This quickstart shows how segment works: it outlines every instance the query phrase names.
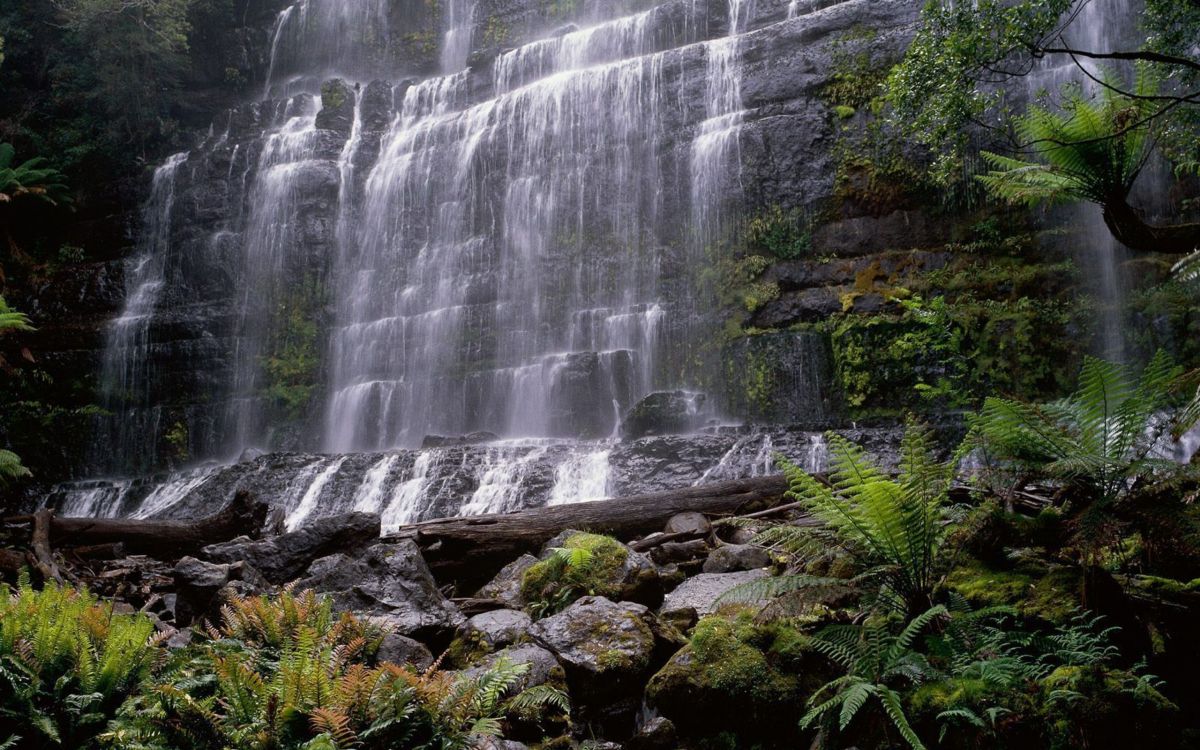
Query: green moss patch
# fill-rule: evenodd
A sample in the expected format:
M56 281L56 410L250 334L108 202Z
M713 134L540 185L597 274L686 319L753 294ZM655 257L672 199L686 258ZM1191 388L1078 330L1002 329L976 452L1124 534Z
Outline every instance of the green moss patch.
M619 598L624 589L625 566L629 553L626 547L612 537L580 532L568 538L561 547L554 550L543 559L526 570L522 577L521 594L529 609L540 616L560 611L581 597L591 595Z

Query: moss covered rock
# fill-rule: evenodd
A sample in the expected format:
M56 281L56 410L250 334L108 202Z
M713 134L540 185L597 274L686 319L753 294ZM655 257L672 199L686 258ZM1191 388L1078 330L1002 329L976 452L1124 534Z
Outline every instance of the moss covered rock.
M648 704L673 721L682 737L698 738L728 732L771 745L798 741L798 724L806 698L831 676L831 666L821 657L805 650L803 634L784 623L756 623L748 612L731 618L713 615L699 620L687 647L675 654L651 679L646 692Z
M540 560L526 569L522 575L520 595L529 610L537 616L560 611L583 596L601 596L616 601L630 601L656 608L662 601L662 583L657 570L650 560L610 537L575 531L565 532L549 542Z
M1039 619L1052 623L1066 623L1081 605L1082 576L1077 568L1046 563L1035 558L1029 558L1008 568L994 567L975 561L968 561L953 570L946 579L946 586L963 597L975 607L1013 606L1022 616Z
M1094 665L1089 667L1073 666L1059 667L1042 680L1045 729L1048 735L1047 746L1054 749L1085 747L1095 750L1108 749L1116 750L1137 747L1181 747L1179 708L1159 692L1152 679L1139 677L1127 671Z

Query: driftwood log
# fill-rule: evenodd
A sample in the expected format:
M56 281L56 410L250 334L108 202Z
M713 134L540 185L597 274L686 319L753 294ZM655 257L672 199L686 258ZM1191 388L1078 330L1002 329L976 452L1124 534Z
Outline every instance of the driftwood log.
M39 550L39 536L43 528L49 537L45 552L49 552L49 540L57 547L93 547L97 545L122 544L126 553L147 555L162 560L173 560L198 552L207 545L230 540L240 535L255 535L262 529L269 509L268 504L255 500L247 491L237 493L225 508L210 516L193 520L150 520L53 517L48 511L41 511L33 516L22 516L5 519L6 523L33 523L33 548L40 564L45 561ZM44 514L49 517L46 523L38 524L38 517Z
M609 534L623 540L660 531L671 516L684 512L699 512L711 515L730 515L779 503L788 487L782 475L709 484L687 488L593 502L533 509L507 514L435 520L403 527L383 540L388 541L412 540L419 546L437 579L444 583L455 583L461 592L486 582L499 568L527 552L537 552L542 545L564 530L571 529Z

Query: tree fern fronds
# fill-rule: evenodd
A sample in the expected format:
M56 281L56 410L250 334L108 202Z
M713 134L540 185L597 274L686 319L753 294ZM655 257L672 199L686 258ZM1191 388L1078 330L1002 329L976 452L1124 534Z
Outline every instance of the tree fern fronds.
M1200 247L1197 251L1184 257L1174 265L1171 272L1175 280L1187 284L1200 284Z

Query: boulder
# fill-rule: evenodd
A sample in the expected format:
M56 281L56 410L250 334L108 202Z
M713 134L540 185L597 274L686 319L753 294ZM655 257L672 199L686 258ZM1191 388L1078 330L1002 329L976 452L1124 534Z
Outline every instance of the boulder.
M321 100L322 108L316 117L316 127L325 130L331 130L343 135L348 136L352 129L355 115L356 92L342 79L331 79L323 84L321 88Z
M475 675L493 666L502 659L514 664L527 664L529 669L514 688L516 693L530 688L548 684L566 689L566 673L552 652L538 645L530 643L503 649L480 659L478 663L463 671L467 674Z
M757 623L749 612L733 620L711 615L699 621L688 646L676 653L648 682L645 695L649 706L671 721L681 737L696 740L732 730L750 746L795 746L799 741L798 723L806 699L834 673L824 658L805 651L805 637L791 626L781 622Z
M513 688L513 694L535 687L548 686L567 691L567 684L564 670L552 653L537 645L531 643L507 648L483 658L463 673L467 675L477 676L502 660L515 665L526 665L528 669ZM566 733L569 729L569 716L549 706L545 706L532 713L513 709L506 712L506 736L545 745L547 739L557 733Z
M677 735L674 723L669 719L660 716L648 720L641 728L636 735L625 744L626 750L674 750L678 747L677 742Z
M331 594L336 609L369 614L396 633L442 648L465 619L438 588L420 552L414 543L406 541L398 544L378 544L366 550L359 559L343 554L330 555L314 562L309 569L307 577L297 583L297 588Z
M377 541L381 530L380 517L374 514L360 513L349 513L314 520L298 530L262 540L242 539L204 547L203 554L205 559L217 563L248 562L273 584L284 584L301 575L315 560L335 553L352 554L364 549Z
M602 597L589 596L579 600L562 612L535 623L531 631L534 640L555 654L565 670L571 695L581 718L617 732L632 732L631 721L641 703L642 685L646 677L677 643L677 638L664 630L646 607L632 602L615 603Z
M704 425L710 415L706 407L706 394L681 391L651 393L634 405L620 425L620 436L626 440L634 440L649 436L672 434L683 434L695 431Z
M708 519L704 514L697 512L684 512L671 517L663 529L666 534L676 534L689 533L698 536L705 536L710 533L712 526Z
M245 596L260 593L270 586L253 567L243 562L228 564L216 564L203 561L193 557L183 557L176 565L172 572L175 589L174 603L174 623L181 627L196 623L206 618L212 621L219 621L219 607L233 596Z
M383 638L375 658L380 662L388 662L399 665L411 665L417 669L423 671L433 664L434 658L431 652L420 642L394 632L387 632Z
M771 558L767 550L761 547L749 545L734 545L730 544L719 547L710 552L703 566L703 572L712 574L754 570L764 568L771 564Z
M678 587L667 595L659 611L664 617L678 610L691 609L700 615L710 614L716 610L718 599L729 590L743 583L766 577L768 573L763 569L729 573L704 573L687 579Z
M475 637L492 649L500 648L517 642L526 636L532 625L532 620L528 614L514 610L502 609L476 615L468 619L460 630L460 634Z
M521 588L522 576L527 570L538 562L538 558L528 554L524 554L519 558L505 566L492 580L478 591L475 596L480 599L494 599L511 608L521 608L524 604L521 595Z
M528 606L537 603L558 603L563 599L591 593L619 601L629 601L655 607L662 601L663 587L657 568L649 559L613 538L596 534L567 530L554 537L544 546L541 559L522 574L521 595ZM587 560L579 570L568 572L557 555L556 549L581 550L586 552Z

